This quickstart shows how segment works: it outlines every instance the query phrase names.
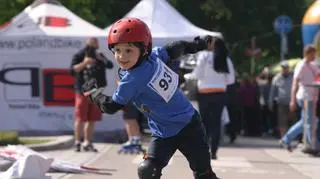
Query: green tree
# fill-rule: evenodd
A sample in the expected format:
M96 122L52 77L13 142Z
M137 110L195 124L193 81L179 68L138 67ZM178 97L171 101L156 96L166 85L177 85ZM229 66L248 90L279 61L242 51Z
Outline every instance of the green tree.
M289 52L288 57L294 57L301 56L302 43L301 40L301 27L300 25L305 12L312 2L312 0L299 0L283 1L273 0L265 1L247 0L243 1L219 0L191 0L186 3L185 0L171 0L172 5L176 7L183 15L196 25L209 30L214 30L222 32L231 50L233 59L238 67L241 66L246 70L249 65L249 57L244 55L245 50L250 46L250 41L251 37L256 36L257 44L263 51L260 58L256 63L268 64L279 60L280 48L280 41L279 36L273 31L273 22L277 16L285 14L292 18L295 25L295 27L289 35Z
M305 12L314 0L286 0L286 1L272 0L266 1L252 0L167 0L172 5L191 22L199 27L214 31L218 31L222 32L227 43L231 50L231 54L237 67L240 67L245 70L248 69L249 57L244 55L245 50L249 47L251 37L256 36L257 44L263 51L260 58L256 63L267 64L279 60L280 48L280 40L277 34L273 32L273 23L276 17L284 14L291 17L295 25L295 27L289 35L289 52L288 57L294 57L301 56L302 47L301 32L301 22ZM86 20L99 27L104 28L108 26L118 19L122 17L137 4L139 0L61 0L60 2L76 14ZM23 10L27 5L31 4L34 0L0 0L0 24L10 20L14 16Z
M32 0L0 0L0 25L6 22L10 21L10 19L16 15L24 9L28 4L32 3Z

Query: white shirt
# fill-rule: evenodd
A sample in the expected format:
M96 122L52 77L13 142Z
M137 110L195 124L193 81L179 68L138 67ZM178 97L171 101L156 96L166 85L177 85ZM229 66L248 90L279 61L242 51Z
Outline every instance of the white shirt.
M226 89L227 85L232 84L235 82L235 73L234 68L232 62L228 56L227 61L227 63L229 71L229 73L220 73L216 72L213 68L213 57L214 53L211 51L206 50L204 51L198 52L197 57L197 64L195 68L192 73L188 74L185 75L186 78L192 79L196 79L198 80L197 85L199 90L204 89L213 88Z
M298 90L296 96L297 99L308 100L317 100L318 96L318 89L314 87L308 87L305 85L311 84L314 82L315 82L316 77L320 74L320 71L318 67L313 63L306 63L306 60L304 59L298 63L295 68L294 73L294 79L298 79Z

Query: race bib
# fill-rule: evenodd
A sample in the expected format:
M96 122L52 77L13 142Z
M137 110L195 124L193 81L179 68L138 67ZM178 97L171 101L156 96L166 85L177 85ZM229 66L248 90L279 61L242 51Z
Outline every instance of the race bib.
M179 80L178 74L177 74L173 71L165 64L159 59L157 59L158 65L157 69L153 76L151 80L148 84L148 86L158 94L168 103L174 94L178 86Z

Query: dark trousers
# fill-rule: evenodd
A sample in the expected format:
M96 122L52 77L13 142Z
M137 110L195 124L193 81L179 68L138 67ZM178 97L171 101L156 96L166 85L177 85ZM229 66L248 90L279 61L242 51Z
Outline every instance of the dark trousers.
M199 115L196 111L191 122L175 136L166 138L153 137L149 146L147 153L147 158L154 160L158 164L158 168L162 169L166 166L173 155L177 149L186 157L189 163L190 168L192 169L194 173L201 173L212 170L210 160L210 156L208 146L205 139L205 134L203 126L200 120L201 120Z
M227 123L227 132L231 141L235 140L237 133L239 133L241 129L240 124L240 119L239 115L238 108L237 104L227 104L227 107L230 121L228 125Z
M206 131L207 136L207 140L210 145L211 153L212 155L216 155L218 148L220 140L221 130L221 118L223 107L225 106L227 98L226 97L226 93L221 92L217 93L199 94L198 99L199 109Z
M259 115L257 114L259 111L260 110L256 107L243 107L243 116L244 126L245 136L261 136L261 132L260 121Z
M263 105L260 110L261 110L260 116L261 118L261 124L262 132L267 133L271 130L274 131L275 129L275 127L272 121L271 112L268 107L267 105Z

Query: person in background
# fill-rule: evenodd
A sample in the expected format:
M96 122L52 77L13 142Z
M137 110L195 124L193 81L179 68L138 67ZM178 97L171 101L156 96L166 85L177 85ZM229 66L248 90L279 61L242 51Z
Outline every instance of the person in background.
M98 54L96 50L100 47L99 46L98 39L91 37L86 42L86 46L74 55L71 63L70 72L75 78L75 122L74 126L75 128L74 132L75 138L75 149L77 152L81 151L81 145L82 131L83 133L84 142L83 149L85 151L92 151L97 152L97 149L93 147L92 140L95 126L95 122L101 120L101 113L98 107L89 101L86 97L82 95L81 88L83 84L93 78L97 79L99 87L105 87L107 83L106 80L106 74L105 69L107 68L111 69L113 66L112 62L106 59L102 54Z
M138 121L139 117L141 116L139 110L132 104L128 104L124 109L123 117L124 119L125 129L127 133L128 137L128 141L122 145L119 151L117 152L122 153L135 153L133 154L145 153L145 151L142 147L142 143L141 136L140 127Z
M312 143L311 139L312 133L312 121L315 116L314 110L317 103L318 97L318 89L313 87L306 86L313 83L320 72L318 67L312 63L315 59L316 53L316 49L314 45L307 45L304 49L303 54L304 52L304 59L297 64L294 71L292 87L291 94L291 98L289 106L292 112L296 110L298 104L301 108L301 115L300 120L295 123L287 132L280 141L280 146L285 148L291 152L292 150L291 142L296 139L298 135L303 132L304 119L305 121L307 130L306 131L307 140L306 142L310 144ZM305 152L313 152L308 149L311 149L306 147L302 150ZM303 103L307 103L307 109L305 104Z
M261 135L260 119L257 110L258 112L259 106L259 90L257 86L254 82L253 78L246 74L244 74L240 83L240 87L238 90L238 94L240 102L242 109L242 118L241 122L243 127L243 135L246 136L250 136L252 137Z
M268 107L270 111L273 111L274 107L273 105L275 100L277 104L278 127L279 131L281 137L284 136L285 132L287 131L288 127L295 119L295 113L290 111L289 106L290 101L291 97L291 87L293 79L293 75L290 71L289 66L287 62L283 62L280 64L281 68L281 72L279 73L273 78L270 92L269 97L269 101Z
M228 56L228 51L224 41L222 39L209 36L205 36L204 39L209 42L209 46L208 50L198 52L197 59L197 64L193 72L185 75L185 79L197 79L198 94L198 98L199 110L207 133L208 143L210 143L211 157L213 159L217 159L217 152L219 144L221 131L221 116L223 109L227 103L227 93L226 95L227 86L235 82L235 71L232 62Z
M262 132L264 135L273 134L275 130L275 126L271 125L273 124L271 117L271 113L268 107L269 101L269 97L271 85L271 77L270 70L268 67L264 67L264 68L261 74L258 76L257 80L257 84L259 88L259 99L260 109L260 113Z
M226 131L229 137L230 143L234 143L237 137L237 135L240 131L240 117L238 116L239 106L239 102L237 93L237 89L238 89L240 84L239 83L236 79L235 81L236 82L227 86L227 107L230 121L228 125L227 123L227 131Z

